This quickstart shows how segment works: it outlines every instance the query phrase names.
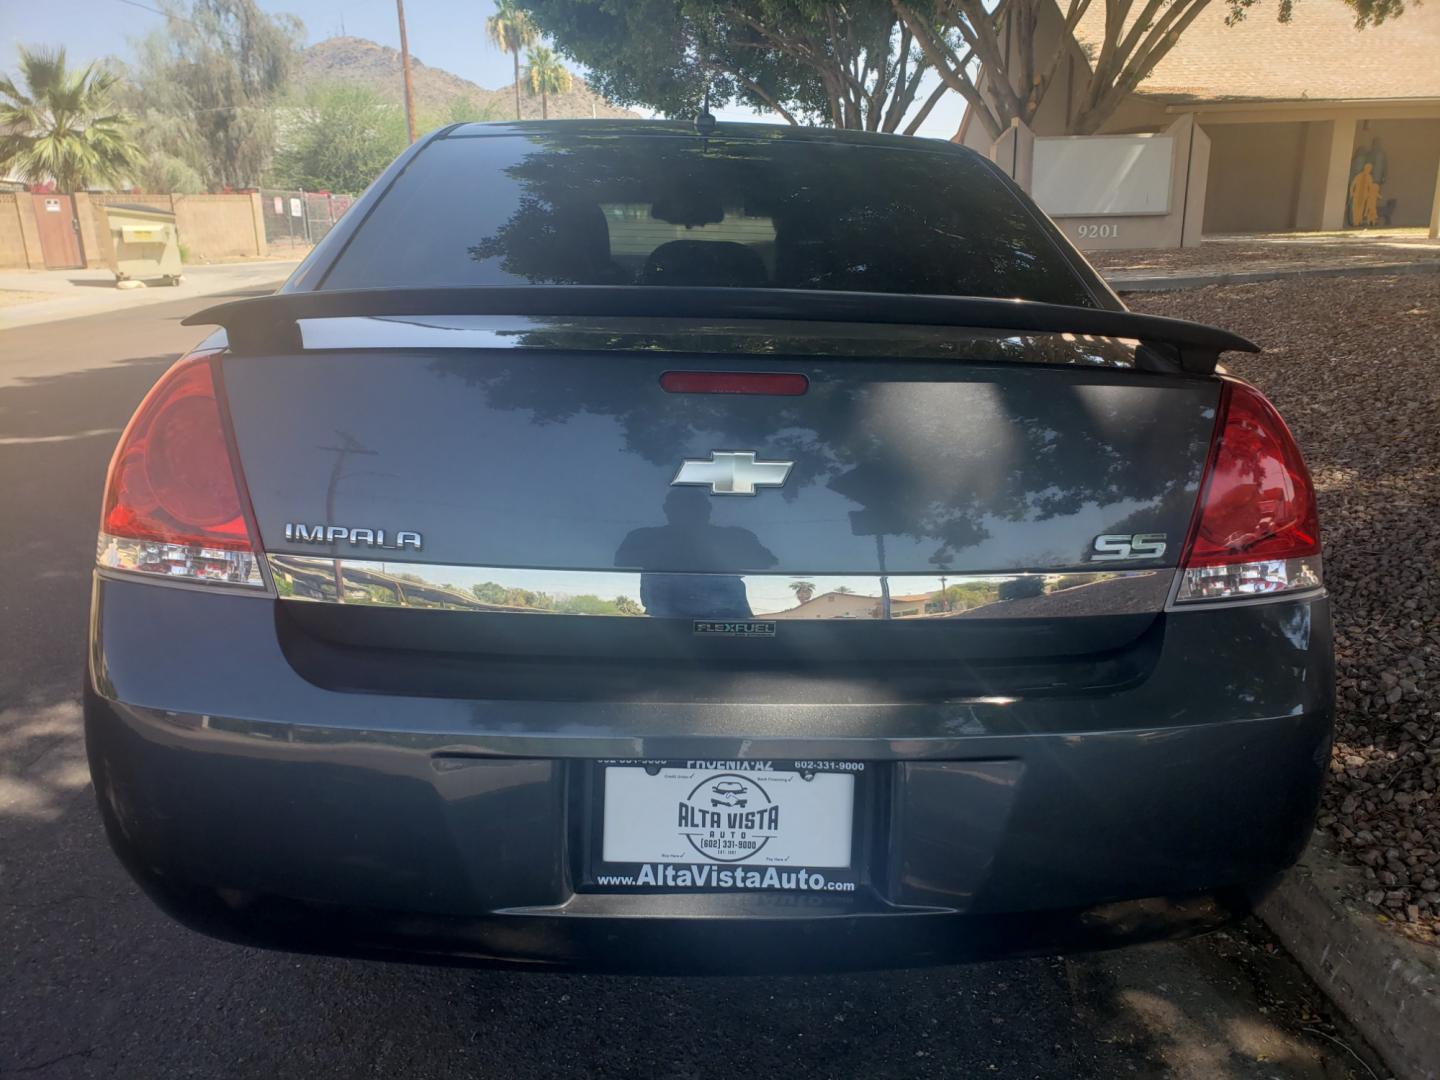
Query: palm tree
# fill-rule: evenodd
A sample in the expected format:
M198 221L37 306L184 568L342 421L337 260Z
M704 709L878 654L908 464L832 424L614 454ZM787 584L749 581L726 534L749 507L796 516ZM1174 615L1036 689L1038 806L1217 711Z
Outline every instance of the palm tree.
M563 65L557 55L549 48L538 46L530 49L527 54L527 77L532 95L537 92L542 98L542 119L548 119L548 94L569 92L573 84L573 76Z
M795 592L798 602L801 604L808 602L814 595L816 587L814 583L809 581L797 581L789 583L789 587Z
M526 12L519 8L514 0L497 0L495 13L486 20L486 31L492 43L503 51L512 55L515 76L514 83L516 119L521 119L521 89L519 56L522 49L530 48L538 39L538 32Z
M130 134L131 119L112 107L111 96L117 82L116 76L92 64L79 71L67 70L64 48L31 50L19 47L21 89L11 77L0 78L0 168L7 168L30 184L53 180L59 193L69 194L96 183L117 183L129 178L128 173L140 158Z

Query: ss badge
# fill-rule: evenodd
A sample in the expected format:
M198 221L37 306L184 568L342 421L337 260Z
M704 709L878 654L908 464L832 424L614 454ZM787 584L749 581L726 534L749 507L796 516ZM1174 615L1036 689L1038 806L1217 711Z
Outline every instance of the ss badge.
M1142 533L1138 534L1105 534L1095 537L1090 561L1110 561L1152 559L1162 558L1166 550L1166 533Z

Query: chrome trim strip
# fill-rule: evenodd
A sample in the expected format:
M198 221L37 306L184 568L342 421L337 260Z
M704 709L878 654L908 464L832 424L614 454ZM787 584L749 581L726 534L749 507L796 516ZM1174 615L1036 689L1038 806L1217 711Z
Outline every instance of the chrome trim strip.
M590 616L727 620L764 619L804 621L951 618L1057 618L1161 612L1175 578L1173 569L1068 573L834 575L667 573L533 569L340 559L309 555L269 554L269 568L280 600L455 610L521 615L566 614Z

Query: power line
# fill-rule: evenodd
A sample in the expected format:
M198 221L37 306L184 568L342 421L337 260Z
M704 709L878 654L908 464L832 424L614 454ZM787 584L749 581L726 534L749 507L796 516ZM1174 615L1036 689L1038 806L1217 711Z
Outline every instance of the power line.
M168 19L174 19L189 23L198 27L200 26L192 20L184 16L152 7L136 0L116 0L118 2L162 16Z
M213 33L229 41L233 44L239 46L240 42L225 31L216 27L207 27L186 16L153 7L135 0L117 0L117 2L156 14L166 18L186 23L205 33Z

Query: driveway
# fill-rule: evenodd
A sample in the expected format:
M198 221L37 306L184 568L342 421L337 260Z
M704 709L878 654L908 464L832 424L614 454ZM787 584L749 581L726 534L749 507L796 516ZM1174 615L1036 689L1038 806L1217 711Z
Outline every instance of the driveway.
M455 1077L725 1077L781 1074L791 1077L1367 1077L1369 1049L1327 1016L1322 996L1255 925L1197 940L1088 956L833 977L704 979L571 976L421 968L268 953L220 944L180 928L154 910L111 857L100 830L85 769L78 702L89 579L103 470L119 431L147 387L197 334L177 321L200 304L189 299L0 332L0 549L9 559L0 617L0 1077ZM150 643L163 663L166 641Z

